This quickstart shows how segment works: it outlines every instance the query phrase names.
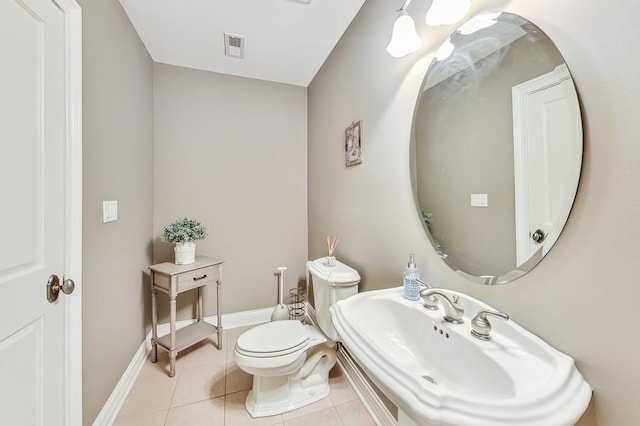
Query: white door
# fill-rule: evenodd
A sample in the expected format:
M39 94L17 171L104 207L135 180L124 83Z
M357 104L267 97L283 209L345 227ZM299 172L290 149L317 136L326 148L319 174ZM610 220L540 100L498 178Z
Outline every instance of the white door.
M563 64L551 72L514 87L513 92L514 126L514 160L515 182L517 266L521 265L537 253L543 257L556 241L565 224L572 206L579 177L582 152L582 129L577 94L567 67Z
M78 369L80 361L79 291L69 296L62 294L54 304L46 299L46 285L51 274L80 281L80 276L70 276L80 271L78 237L79 205L78 161L79 143L79 114L78 89L77 45L79 10L74 2L45 0L1 0L0 8L0 156L0 318L0 423L8 425L67 425L80 423L81 399Z

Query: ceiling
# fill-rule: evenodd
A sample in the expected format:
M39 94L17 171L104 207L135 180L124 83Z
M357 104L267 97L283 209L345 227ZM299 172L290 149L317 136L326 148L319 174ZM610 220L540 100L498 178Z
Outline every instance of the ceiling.
M302 86L308 86L362 5L365 0L119 0L154 61L184 67ZM245 37L244 59L228 57L224 54L224 32Z

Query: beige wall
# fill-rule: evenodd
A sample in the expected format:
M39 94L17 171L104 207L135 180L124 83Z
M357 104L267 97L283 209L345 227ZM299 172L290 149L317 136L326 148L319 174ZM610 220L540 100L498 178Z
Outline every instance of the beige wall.
M151 261L152 215L152 62L117 0L80 0L83 11L83 234L83 396L84 424L91 424L108 398L145 336L147 288L143 284L142 270ZM116 223L101 224L102 200L119 200L119 219Z
M367 1L309 88L309 257L324 255L323 240L328 233L341 236L337 257L357 268L363 277L363 291L399 285L409 251L414 251L423 275L434 284L468 292L509 313L513 319L575 359L578 367L594 389L593 407L584 418L584 424L637 425L640 415L637 399L640 394L640 345L637 314L640 289L636 282L638 255L640 251L640 120L635 118L640 91L636 78L640 65L640 57L633 51L639 41L636 23L626 17L640 14L640 4L623 0L614 0L604 5L596 2L539 0L476 1L473 12L501 9L522 15L540 27L554 40L571 70L582 103L585 134L583 170L575 205L564 231L554 248L533 271L508 286L483 287L458 278L437 256L422 229L411 192L409 168L409 142L411 122L418 89L433 54L452 28L425 29L422 17L429 2L413 2L409 8L424 39L422 51L399 60L389 56L385 49L396 14L393 5L380 1ZM363 119L363 165L344 168L343 131L350 122Z
M224 271L222 312L227 313L275 306L277 299L276 267L282 265L290 267L285 274L285 286L290 289L306 276L304 266L307 256L307 88L225 75L160 64L154 64L154 191L153 228L155 261L173 261L172 246L157 239L164 226L179 217L187 216L199 219L209 229L209 237L197 244L198 253L225 259ZM193 318L192 299L186 295L178 302L179 318ZM212 298L205 308L205 315L215 314L215 304ZM205 298L213 296L213 289L206 288ZM159 314L166 320L165 302Z

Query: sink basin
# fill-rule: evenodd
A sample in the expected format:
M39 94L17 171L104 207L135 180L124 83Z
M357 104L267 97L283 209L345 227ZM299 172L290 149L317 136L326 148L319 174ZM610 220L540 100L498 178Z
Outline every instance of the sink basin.
M471 320L479 310L496 310L490 306L466 294L439 288L449 298L456 294L465 311L463 324L453 324L443 321L443 307L435 311L426 310L421 303L404 299L400 287L361 293L339 302L331 308L332 319L341 341L374 383L399 407L399 420L407 418L406 423L445 425L574 425L585 411L591 398L592 389L578 371L572 358L560 352L512 321L490 318L493 327L491 340L483 341L470 336Z

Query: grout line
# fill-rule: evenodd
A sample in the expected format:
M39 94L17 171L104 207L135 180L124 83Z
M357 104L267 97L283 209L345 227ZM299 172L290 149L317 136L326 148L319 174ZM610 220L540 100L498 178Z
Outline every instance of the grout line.
M345 421L340 414L340 413L337 409L335 405L334 406L334 410L336 411L337 415L341 422L343 426L345 425Z
M163 422L163 426L166 426L169 415L171 409L169 408L170 409L166 411L165 417ZM174 391L175 393L175 390Z
M175 397L180 378L176 371L176 375L174 377L176 380L171 398L169 402L169 408L167 413L167 417L165 419L165 426L166 426L167 421L170 413L173 407L173 401Z
M346 426L346 425L339 412L335 406L335 405L332 407L336 414L342 425L342 426Z
M226 390L226 373L225 375L225 395L223 395L223 403L222 407L223 417L222 416L223 421L223 425L227 426L226 425L227 421L227 409L226 411L227 406L227 402L226 397L227 399Z

